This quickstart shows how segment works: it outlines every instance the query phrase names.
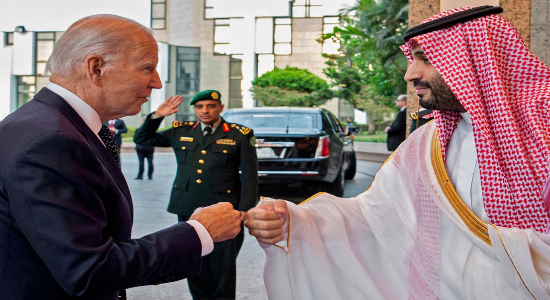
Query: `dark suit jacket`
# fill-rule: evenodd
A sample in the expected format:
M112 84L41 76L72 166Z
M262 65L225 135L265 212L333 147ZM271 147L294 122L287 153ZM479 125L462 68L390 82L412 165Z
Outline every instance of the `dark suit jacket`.
M399 145L405 140L406 136L406 109L405 109L398 112L396 118L390 127L387 133L388 137L387 138L387 148L390 152L396 150Z
M236 210L246 211L254 206L256 202L258 181L258 167L253 130L237 124L228 123L223 120L205 145L200 123L194 128L195 122L175 122L172 128L159 133L155 133L163 118L152 119L148 116L143 125L135 132L134 143L164 147L173 147L178 165L177 172L172 191L168 211L183 216L189 216L198 207L211 205L220 202L230 202ZM224 131L224 125L228 130Z
M123 290L131 287L176 280L200 274L201 245L199 237L193 227L186 223L181 223L139 239L131 239L133 216L133 206L129 189L121 171L103 144L65 100L45 87L29 102L0 122L0 299L92 299L118 299L119 293L124 296Z
M126 133L128 130L126 126L124 121L121 119L115 119L114 122L114 128L118 130L118 132L113 134L115 135L114 136L116 144L120 147L122 142L122 139L121 134ZM107 126L109 126L109 122L105 122L103 123Z

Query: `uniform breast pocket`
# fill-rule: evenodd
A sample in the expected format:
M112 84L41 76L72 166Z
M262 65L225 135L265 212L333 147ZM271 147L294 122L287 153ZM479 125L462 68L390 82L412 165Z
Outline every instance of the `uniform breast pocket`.
M237 158L235 156L236 150L236 145L213 144L213 165L216 166L221 167L225 167Z
M197 142L191 141L192 142L185 141L181 142L181 140L174 149L175 149L176 158L180 164L187 164L191 162L193 158L193 153L198 144Z

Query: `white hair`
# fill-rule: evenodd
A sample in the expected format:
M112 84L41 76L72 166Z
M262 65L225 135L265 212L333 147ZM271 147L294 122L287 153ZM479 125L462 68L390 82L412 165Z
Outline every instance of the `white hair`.
M64 77L70 77L77 65L84 63L86 57L90 55L98 55L102 57L105 62L110 63L115 62L121 58L127 50L131 49L128 43L136 33L145 31L151 34L151 30L135 21L115 15L101 14L83 18L72 24L56 43L53 51L46 65L46 72ZM136 49L140 46L133 45Z

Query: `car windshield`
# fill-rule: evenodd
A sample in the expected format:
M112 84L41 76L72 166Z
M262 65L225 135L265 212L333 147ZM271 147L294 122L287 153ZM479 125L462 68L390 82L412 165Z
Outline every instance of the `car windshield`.
M314 131L318 129L318 114L312 113L300 113L278 112L254 112L250 113L234 113L229 117L228 121L244 125L244 126L252 128L255 132L276 133L302 133Z

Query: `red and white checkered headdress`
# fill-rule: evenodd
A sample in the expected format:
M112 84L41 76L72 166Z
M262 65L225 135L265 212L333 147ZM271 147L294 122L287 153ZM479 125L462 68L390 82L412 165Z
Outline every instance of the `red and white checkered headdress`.
M543 201L542 192L549 175L550 139L549 133L550 123L550 69L529 51L516 28L501 16L493 14L413 37L401 48L411 63L413 59L410 52L412 39L417 42L453 92L471 116L480 171L483 197L486 212L493 224L507 227L532 228L540 232L547 232L550 222L547 204ZM458 112L444 111L434 111L444 158L447 144L461 116ZM427 19L424 23L465 10L470 8L459 8L437 14Z

